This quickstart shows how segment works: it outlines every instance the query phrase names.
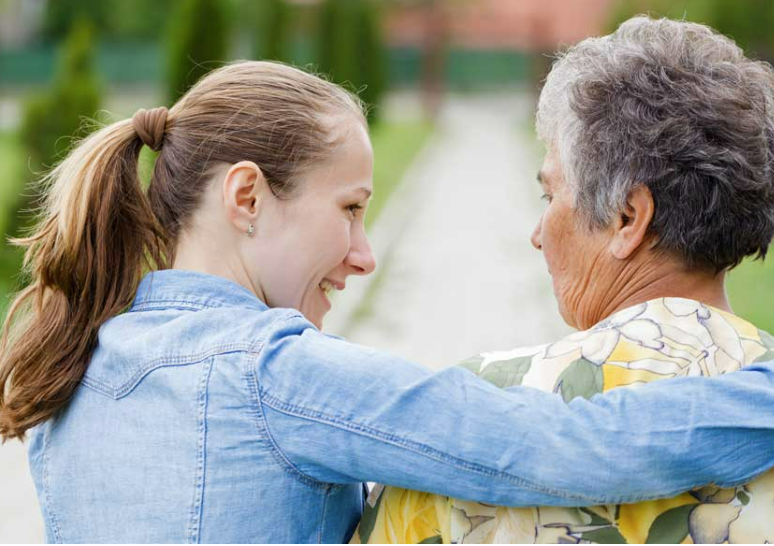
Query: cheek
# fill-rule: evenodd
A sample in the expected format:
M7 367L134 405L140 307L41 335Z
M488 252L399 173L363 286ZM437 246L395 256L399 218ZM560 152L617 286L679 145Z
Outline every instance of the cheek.
M350 241L350 223L345 219L337 218L327 222L317 230L314 236L315 241L314 248L316 259L325 274L333 267L344 261L349 249Z
M545 259L553 273L558 273L559 269L563 262L563 248L566 244L568 239L568 235L563 224L561 212L556 210L556 207L549 206L543 215L541 227L541 239L542 249Z
M331 274L334 270L344 262L348 254L350 246L350 222L340 216L334 216L316 224L313 231L308 232L308 238L302 242L304 250L300 252L304 277L307 288L315 288L321 279L329 275L335 278L340 278L341 274Z
M582 284L582 266L584 250L584 245L572 223L571 211L557 207L546 211L544 218L542 236L543 252L554 286L555 293L561 303L575 291L578 284Z

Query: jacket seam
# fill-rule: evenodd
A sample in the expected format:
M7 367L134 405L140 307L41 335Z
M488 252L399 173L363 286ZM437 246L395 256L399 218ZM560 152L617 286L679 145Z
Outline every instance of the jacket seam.
M581 495L569 495L563 491L540 487L520 477L498 470L457 458L424 444L407 440L398 436L367 426L340 419L316 410L312 410L299 406L289 404L264 392L258 392L262 403L284 414L324 424L407 449L428 458L451 465L462 470L473 472L483 475L502 478L522 489L534 492L562 498L570 501L600 503L598 498L593 498Z
M46 510L49 521L54 537L55 543L63 543L56 515L54 510L50 492L49 479L49 455L48 455L50 443L50 425L46 425L44 432L43 467L43 479L46 504Z
M253 398L253 402L257 402L254 414L258 430L268 441L272 455L277 463L290 475L306 486L316 490L326 487L327 484L314 479L306 474L296 467L284 453L274 438L272 433L266 420L265 413L262 408L263 404L261 398L260 391L261 391L254 373L253 366L259 355L255 353L250 360L250 370L245 376L249 391Z
M255 404L255 411L254 415L259 434L263 435L268 441L272 455L277 463L287 473L302 484L318 491L331 485L315 479L309 476L296 467L282 450L272 434L263 409L263 403L261 397L261 390L255 369L255 364L259 359L264 348L264 343L268 333L278 324L303 317L297 312L291 312L284 316L280 316L273 320L263 335L255 344L256 349L248 360L245 377L252 400Z
M197 443L198 454L196 479L194 491L194 498L191 509L191 519L189 525L189 542L195 544L200 542L204 495L204 488L206 476L206 450L208 390L214 356L205 362L204 371L200 380L199 392L198 415L199 427Z
M186 300L167 299L147 301L135 302L131 308L127 312L143 311L148 310L162 310L174 308L192 310L200 310L210 308L220 307L199 302L195 302Z
M164 310L172 309L196 311L207 309L213 309L232 308L245 309L246 307L242 305L237 305L232 302L219 301L210 303L204 303L200 301L181 300L171 299L156 300L136 302L126 311L129 313L145 311Z
M321 509L320 520L318 526L317 541L318 545L323 543L323 533L329 499L331 494L331 488L327 487L323 499L323 505Z
M195 365L209 358L225 354L243 352L250 352L254 347L255 343L231 343L224 345L220 345L209 350L198 353L187 355L157 357L145 363L126 381L119 387L113 387L99 380L86 375L82 381L82 384L104 395L117 399L129 394L146 375L158 368L176 366Z

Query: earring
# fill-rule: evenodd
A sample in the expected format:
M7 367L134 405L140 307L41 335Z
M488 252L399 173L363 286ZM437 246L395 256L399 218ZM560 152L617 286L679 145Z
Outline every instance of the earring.
M249 237L253 237L255 230L253 225L252 223L248 225L247 234Z

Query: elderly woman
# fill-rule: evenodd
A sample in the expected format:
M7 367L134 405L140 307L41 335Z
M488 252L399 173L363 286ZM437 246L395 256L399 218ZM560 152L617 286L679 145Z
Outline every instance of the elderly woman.
M674 377L722 375L774 356L774 337L732 313L724 291L724 274L749 256L765 256L774 231L774 76L770 65L749 60L734 43L703 25L638 17L625 22L612 36L585 40L560 57L550 73L540 99L536 128L548 151L538 178L548 204L532 236L533 245L543 252L563 319L581 331L549 345L486 353L462 365L502 388L523 385L559 393L567 400ZM706 487L663 500L585 508L506 508L393 488L376 488L354 540L377 542L684 542L774 542L774 472L735 488ZM621 444L657 442L637 429L620 429ZM665 429L672 413L683 409L663 407ZM630 465L632 475L644 471L635 459ZM581 476L590 469L580 466L572 471ZM729 417L719 412L718 423Z

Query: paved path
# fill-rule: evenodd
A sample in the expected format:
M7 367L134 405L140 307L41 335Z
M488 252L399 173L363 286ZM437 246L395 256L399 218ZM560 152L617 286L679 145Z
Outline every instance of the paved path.
M511 94L450 98L436 134L410 170L402 188L376 224L373 236L380 271L375 280L355 279L337 301L325 327L360 343L377 346L437 369L484 350L502 349L548 341L568 331L558 316L541 255L529 244L529 236L540 212L539 193L535 179L540 151L527 129L533 108L526 98ZM22 444L10 442L0 447L0 543L43 541L43 528ZM368 289L373 289L365 314L353 319L351 313Z
M350 321L341 317L348 312L349 301L331 313L332 332L345 335L349 340L386 349L436 369L452 364L477 352L543 343L568 332L557 312L542 256L530 244L529 237L541 211L540 192L535 179L539 166L540 148L529 130L533 107L527 97L512 93L505 95L459 97L448 100L436 137L423 152L404 182L407 186L384 213L386 223L398 224L399 237L386 236L380 231L382 219L375 225L374 242L380 269L375 281L375 291L366 316Z
M10 441L0 446L0 543L42 543L45 539L42 520L34 488L27 464L25 446L17 441Z

